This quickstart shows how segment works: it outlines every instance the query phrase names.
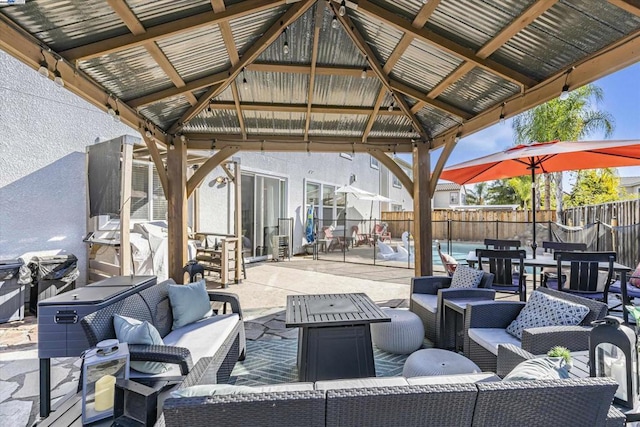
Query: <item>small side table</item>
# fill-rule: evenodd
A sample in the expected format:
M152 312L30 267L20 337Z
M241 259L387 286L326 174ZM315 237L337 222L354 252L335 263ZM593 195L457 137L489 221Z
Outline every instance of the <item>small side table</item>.
M478 301L478 299L444 299L443 320L443 336L440 346L445 349L463 350L464 319L467 305L470 303Z

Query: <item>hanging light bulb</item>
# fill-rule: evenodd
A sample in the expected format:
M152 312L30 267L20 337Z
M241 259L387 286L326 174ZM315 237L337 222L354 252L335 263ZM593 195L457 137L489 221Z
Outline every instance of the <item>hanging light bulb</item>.
M145 128L145 135L147 138L151 138L152 136L152 132L147 128Z
M290 51L287 38L287 28L285 28L283 32L284 36L283 52L285 56L289 54Z
M112 116L112 117L116 115L116 111L114 110L110 104L107 104L106 106L108 115Z
M243 88L245 91L249 89L248 81L247 81L245 73L245 69L244 67L242 71L243 75L243 80L242 82Z
M455 138L456 139L454 139L457 144L460 140L461 138L461 134L459 131L457 134L456 132Z
M500 124L504 124L505 122L505 118L504 113L501 113L499 118L499 122Z
M206 109L206 112L210 114L212 113L212 111L211 104L209 104Z
M45 59L40 62L40 68L39 66L38 72L42 77L47 78L48 78L49 74L48 65Z
M394 101L392 101L390 105L388 107L388 111L391 112L394 110Z
M174 142L172 140L169 145L169 150L174 150L175 148Z
M362 78L360 79L365 79L367 76L367 67L365 66L362 71L360 77Z
M331 27L334 29L337 29L339 27L339 23L336 16L334 15L332 19Z
M423 5L424 4L427 4L428 2L428 0L422 0Z
M559 100L563 101L568 99L569 97L569 85L567 84L565 84L562 89L562 91L559 97Z
M346 4L345 0L342 0L339 10L339 15L341 16L345 16L346 12Z
M116 122L120 122L121 120L120 114L118 110L116 110L114 115L113 116L113 120Z
M58 69L58 61L56 61L56 63L54 73L54 83L60 87L64 87L64 81L59 70Z

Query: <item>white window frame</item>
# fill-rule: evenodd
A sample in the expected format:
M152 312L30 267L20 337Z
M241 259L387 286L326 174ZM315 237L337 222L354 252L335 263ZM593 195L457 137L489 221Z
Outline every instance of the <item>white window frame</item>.
M392 186L396 188L402 188L402 184L398 177L394 174L392 174Z
M379 160L372 156L370 156L370 167L373 169L379 170L380 166L379 164Z
M353 155L350 153L341 152L340 154L340 158L341 157L348 160L352 161L353 159Z

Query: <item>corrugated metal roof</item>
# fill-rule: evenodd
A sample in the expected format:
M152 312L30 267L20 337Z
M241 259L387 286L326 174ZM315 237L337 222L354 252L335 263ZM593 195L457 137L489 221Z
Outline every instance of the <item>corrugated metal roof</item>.
M392 71L391 76L396 79L406 82L411 86L419 89L425 93L427 93L443 79L460 65L462 61L456 57L431 46L418 40L414 40L405 52Z
M364 78L349 76L325 75L316 75L315 80L313 100L314 105L362 106L372 107L375 103L379 91L382 85L377 78Z
M211 25L191 32L180 34L176 36L159 40L157 43L184 81L189 81L225 70L230 66L228 54L218 25Z
M381 0L373 0L370 2L387 9L398 15L403 17L409 20L413 20L415 16L420 10L426 1L420 0L395 0L392 2Z
M427 28L461 45L477 50L505 27L535 1L531 0L502 0L494 1L472 0L447 0L440 3L426 24Z
M365 115L349 115L317 113L311 115L311 122L309 132L310 136L332 136L355 137L361 136L366 126L369 117Z
M463 110L478 113L499 103L509 97L520 92L519 86L488 72L483 69L476 67L447 88L438 98L438 99L446 102Z
M165 130L166 130L186 112L190 108L190 104L184 96L175 96L177 97L170 98L161 103L152 104L144 107L139 110L142 115Z
M240 134L240 128L238 118L234 110L212 110L210 113L205 110L187 124L184 129L185 132L207 132L223 134Z
M277 103L296 104L303 104L307 103L307 96L309 75L294 73L262 72L257 72L246 70L245 74L247 82L246 89L243 80L243 73L240 73L236 81L239 88L241 102Z
M391 137L410 138L414 136L414 133L411 126L411 122L405 115L378 115L369 134L369 137Z
M428 127L433 135L437 135L446 130L460 123L449 115L436 108L427 105L415 114L420 120L423 123Z
M597 2L581 0L559 2L528 26L517 34L495 53L491 58L500 62L517 71L529 74L540 80L550 76L589 54L598 50L627 34L640 29L640 17L636 17L606 2Z
M126 3L142 24L146 28L190 16L195 14L213 10L212 9L210 0L126 0Z
M305 113L270 112L244 111L245 124L248 134L284 135L303 135L305 124Z
M331 24L333 17L333 13L326 7L323 19L318 48L318 52L317 65L354 66L361 67L366 64L364 57L360 51L353 43L341 24L338 28L332 28Z
M372 19L367 15L354 11L352 21L367 43L370 45L377 56L376 60L382 64L386 63L389 57L404 34L395 28L383 25L381 21Z
M171 87L174 85L143 46L122 51L97 58L79 62L79 67L91 77L102 84L108 91L125 100L135 98L153 92Z
M234 101L233 96L232 90L231 89L231 85L229 85L226 89L215 98L213 99L216 101L220 101L225 102ZM242 74L240 74L240 78L237 81L238 88L239 92L241 92L245 91L244 87L241 82L242 82ZM241 98L242 100L242 95Z
M258 62L293 64L310 64L312 53L312 41L314 29L314 19L315 7L312 7L304 14L287 28L286 40L289 47L289 53L285 55L284 50L285 35L283 31L278 39L267 48L258 58Z
M120 35L129 33L128 29L109 5L102 0L68 1L52 0L32 0L23 5L12 5L1 8L2 12L29 32L55 50L60 51L73 47Z
M243 52L250 48L252 44L258 40L264 33L289 7L285 5L249 15L229 21L236 47L239 52Z

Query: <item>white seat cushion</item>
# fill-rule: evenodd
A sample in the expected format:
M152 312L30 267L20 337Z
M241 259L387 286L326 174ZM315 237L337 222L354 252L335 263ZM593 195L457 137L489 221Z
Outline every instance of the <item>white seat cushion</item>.
M501 328L472 328L468 330L469 338L493 354L497 356L499 344L512 344L518 347L521 347L521 341L516 338L512 335L506 332L506 330Z
M203 357L212 357L222 345L239 321L239 315L233 312L232 314L218 315L203 319L174 330L163 338L165 345L170 346L184 347L190 350L192 361L194 365ZM169 371L159 374L138 374L138 372L131 371L131 378L178 378L182 377L179 366L171 363Z
M418 305L422 307L435 314L437 311L437 295L427 294L419 294L415 293L411 295L411 300Z

